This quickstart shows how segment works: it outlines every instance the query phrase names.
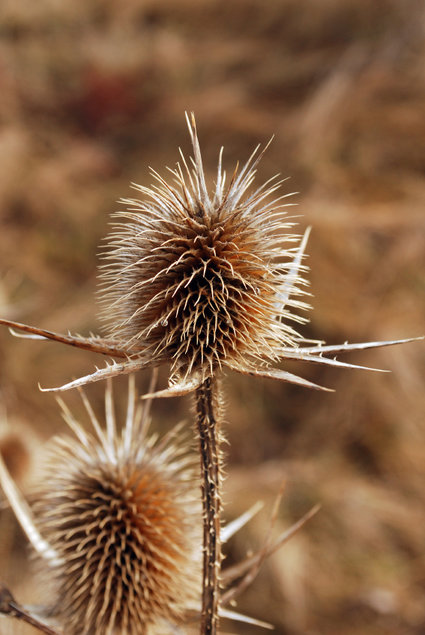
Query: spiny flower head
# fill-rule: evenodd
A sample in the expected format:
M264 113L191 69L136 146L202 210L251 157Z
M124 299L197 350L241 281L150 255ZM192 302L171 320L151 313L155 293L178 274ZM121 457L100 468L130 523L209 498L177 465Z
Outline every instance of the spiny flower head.
M164 363L170 363L169 388L157 392L154 396L170 397L185 394L194 390L224 366L246 374L273 378L312 388L327 389L272 365L290 359L342 367L365 368L336 360L334 354L407 342L412 339L334 345L308 340L296 332L293 323L306 321L296 310L309 308L299 297L306 293L303 260L310 229L301 237L291 233L293 224L286 214L284 199L291 194L275 195L281 184L275 176L256 189L252 187L258 164L264 152L257 148L241 169L237 166L227 184L220 151L215 186L210 194L207 187L195 123L193 115L187 119L193 147L193 156L189 164L181 152L181 163L169 171L173 178L171 183L153 171L156 184L150 188L134 185L144 199L122 199L128 210L116 213L119 220L106 240L100 277L102 316L108 330L108 337L64 335L3 319L0 323L24 332L27 338L53 340L121 360L52 390L65 390Z
M109 392L107 399L107 434L101 429L89 404L85 400L96 434L92 435L84 431L64 406L65 418L77 435L76 439L61 436L54 441L40 487L35 489L33 511L39 531L55 555L53 574L56 598L52 612L70 635L106 635L115 633L132 635L150 633L158 622L178 622L190 604L196 601L200 574L197 562L201 542L197 527L201 521L195 471L186 451L169 436L159 442L155 437L146 435L146 425L141 425L141 409L134 409L134 397L130 397L127 423L121 438L116 434Z
M300 239L289 232L292 226L285 214L284 196L273 197L280 184L274 178L255 190L250 191L261 156L257 148L240 172L237 167L227 185L220 155L214 192L210 194L207 187L193 115L188 121L194 155L190 168L182 153L182 165L171 171L173 184L154 173L157 184L150 188L135 186L144 196L143 200L127 199L122 201L129 209L114 215L125 221L116 224L115 231L107 238L106 263L101 277L103 284L102 298L104 319L110 328L110 335L128 351L152 364L171 362L171 383L197 371L204 379L223 365L250 371L261 364L278 361L283 346L294 346L299 337L290 325L294 320L301 321L288 308L305 306L293 298L300 294L301 277L293 272L294 249L287 247Z

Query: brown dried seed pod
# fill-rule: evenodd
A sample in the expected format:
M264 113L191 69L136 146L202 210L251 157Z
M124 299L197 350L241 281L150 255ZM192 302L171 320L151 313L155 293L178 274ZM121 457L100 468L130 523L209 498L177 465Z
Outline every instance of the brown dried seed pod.
M194 150L193 166L191 170L182 155L182 165L171 171L176 183L170 184L154 172L158 185L149 188L133 186L145 196L144 200L122 200L129 208L115 215L122 220L107 239L106 262L101 273L103 316L113 339L148 363L158 364L167 361L172 363L171 382L186 377L193 371L201 371L203 378L212 375L215 368L227 365L246 371L279 359L282 347L293 346L300 338L290 325L290 321L303 321L289 311L291 307L305 307L297 298L304 281L299 274L299 267L290 275L297 249L289 246L299 243L299 237L289 233L293 223L288 222L283 201L286 196L272 197L281 184L274 178L256 190L249 192L262 153L255 151L241 170L236 169L228 185L219 160L215 189L211 196L207 190L194 118L188 121Z
M33 510L40 532L55 553L57 562L53 569L55 599L52 613L71 635L102 635L115 633L134 635L150 633L157 623L177 623L199 594L200 522L200 509L197 480L192 463L181 443L176 443L173 435L158 442L155 437L148 437L140 422L140 412L133 415L131 406L122 438L117 437L111 411L107 414L108 430L106 434L100 428L88 403L86 402L97 436L88 435L65 408L65 418L77 434L77 439L59 437L53 442L41 485L35 489Z
M133 185L145 198L121 200L128 209L114 215L121 220L105 240L104 261L100 272L102 317L108 330L107 337L65 335L0 318L0 323L18 330L21 338L53 340L120 360L58 387L41 389L48 391L62 391L165 363L170 363L168 388L155 393L155 397L173 397L194 391L224 366L245 374L265 377L322 390L328 389L273 365L288 360L299 360L343 368L367 368L337 360L335 354L408 342L412 339L331 345L305 338L294 329L293 322L303 323L307 319L293 311L309 308L301 299L306 293L304 255L310 228L301 236L291 233L294 224L287 215L285 199L292 194L275 195L282 182L273 177L256 189L251 189L262 153L256 149L242 168L237 166L227 185L220 152L215 187L211 193L207 189L194 115L187 117L193 148L190 168L182 154L182 163L170 171L175 180L170 183L153 171L157 183L149 188Z

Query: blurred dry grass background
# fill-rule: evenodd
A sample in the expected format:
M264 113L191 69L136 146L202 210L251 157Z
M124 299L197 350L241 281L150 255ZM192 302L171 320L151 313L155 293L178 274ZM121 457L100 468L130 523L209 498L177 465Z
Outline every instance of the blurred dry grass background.
M422 0L179 0L74 0L1 0L0 25L0 315L59 331L98 332L95 298L97 251L118 197L130 195L129 182L150 183L147 164L162 172L177 160L177 146L190 151L183 110L196 112L207 171L213 178L218 150L224 144L226 166L245 159L256 144L277 135L260 168L261 180L277 172L291 177L286 188L297 191L301 227L314 226L308 250L314 310L306 333L331 343L415 336L425 332L425 8ZM425 633L425 506L424 345L420 343L350 356L355 361L392 369L391 375L298 366L310 378L337 389L335 394L323 394L229 375L227 385L229 447L226 489L226 515L231 519L259 498L266 502L265 510L229 546L228 562L259 546L268 527L268 511L283 478L286 490L276 531L289 525L318 501L324 506L317 517L265 565L259 577L239 603L239 608L276 625L277 635L419 635ZM0 384L2 404L0 445L24 491L28 490L48 436L65 428L53 398L39 393L36 384L55 385L92 369L94 357L55 345L19 341L0 331ZM22 601L37 602L25 541L9 510L0 510L0 574ZM187 401L155 403L155 421L162 428L187 415ZM248 634L260 629L223 624L223 631ZM89 395L101 408L102 386L93 386ZM25 632L2 619L0 633ZM69 394L66 401L78 410L76 395Z

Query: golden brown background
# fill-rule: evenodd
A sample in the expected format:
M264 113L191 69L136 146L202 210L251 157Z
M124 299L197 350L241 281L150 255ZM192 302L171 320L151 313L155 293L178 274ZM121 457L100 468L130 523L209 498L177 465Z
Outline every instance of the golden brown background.
M276 136L259 169L261 181L278 172L291 178L283 187L298 191L300 227L314 226L308 247L313 310L305 334L332 343L416 336L424 333L425 297L425 6L421 0L150 0L73 0L1 0L0 21L0 315L58 331L99 332L95 295L98 248L118 199L130 195L129 182L150 183L148 164L165 175L164 165L175 165L178 145L190 153L184 110L196 113L207 173L213 179L219 146L224 145L226 167L245 160L257 143ZM232 518L260 498L266 508L229 546L228 563L261 545L268 527L271 505L283 479L287 484L275 533L287 527L317 502L323 503L319 515L264 566L257 580L239 602L239 609L274 624L278 635L419 635L425 633L425 502L424 343L347 356L347 360L392 369L389 375L314 367L296 367L304 376L336 389L336 394L309 392L300 388L234 376L226 380L228 456L225 516ZM1 446L18 483L27 492L39 464L45 439L64 428L53 397L39 393L36 384L57 385L91 370L96 358L58 345L15 340L4 330L0 331ZM43 601L34 586L25 541L9 510L0 510L0 574L23 602ZM155 403L155 424L161 429L187 416L188 401ZM249 635L261 629L223 623L223 631ZM101 408L102 386L96 385L89 393L97 408ZM0 633L25 632L2 618ZM68 395L67 403L80 410L76 395Z

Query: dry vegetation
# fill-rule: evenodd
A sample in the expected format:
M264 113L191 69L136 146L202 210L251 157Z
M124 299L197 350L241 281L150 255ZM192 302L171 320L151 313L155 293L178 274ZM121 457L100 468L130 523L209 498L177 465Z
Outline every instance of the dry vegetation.
M130 194L130 181L149 185L148 164L159 170L177 160L176 146L188 147L182 111L195 110L207 169L213 179L218 148L224 144L227 167L248 155L256 143L277 135L259 170L264 177L278 172L292 177L287 188L297 190L301 226L313 225L309 248L314 311L306 333L331 343L423 335L425 310L425 181L425 10L421 0L322 0L199 0L127 0L112 2L3 0L0 21L0 315L58 331L96 332L96 250L106 232L113 201ZM229 449L226 488L226 514L231 519L259 498L271 505L282 480L286 478L286 491L276 531L289 525L317 501L324 505L319 515L263 567L261 575L241 600L238 608L276 625L276 634L417 635L425 631L425 436L424 347L422 343L352 355L353 361L392 369L391 376L306 366L304 376L337 389L332 395L230 375L227 384ZM2 331L0 381L3 408L0 444L12 470L25 492L38 465L45 438L64 427L53 398L37 392L37 382L54 386L93 369L88 355L51 344L19 342ZM24 539L9 511L0 509L0 565L2 576L22 602L43 601L32 585ZM269 517L265 510L231 543L228 561L261 544ZM187 411L184 401L155 403L155 424L164 429ZM259 629L225 624L232 633L258 633ZM19 633L19 628L2 620L1 633ZM89 393L101 403L103 386L93 386Z

